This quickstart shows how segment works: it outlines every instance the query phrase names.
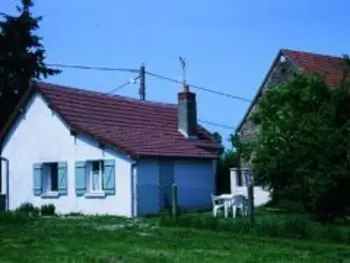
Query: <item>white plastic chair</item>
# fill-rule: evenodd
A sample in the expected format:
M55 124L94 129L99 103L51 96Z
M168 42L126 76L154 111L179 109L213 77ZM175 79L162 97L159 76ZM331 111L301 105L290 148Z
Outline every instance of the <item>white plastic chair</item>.
M231 207L233 211L233 217L236 217L237 209L238 207L242 213L243 216L247 216L248 214L248 201L247 197L241 194L239 195L234 195L232 199Z
M213 194L211 194L211 196L213 207L213 216L216 217L216 216L218 212L218 211L226 209L225 208L225 206L222 199L220 197L216 196Z

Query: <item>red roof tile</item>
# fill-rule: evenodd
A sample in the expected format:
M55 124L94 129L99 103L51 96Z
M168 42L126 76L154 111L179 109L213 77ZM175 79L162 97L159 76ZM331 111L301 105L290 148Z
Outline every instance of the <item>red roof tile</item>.
M305 52L283 49L282 53L286 56L300 68L304 70L305 72L310 73L318 73L323 75L327 72L326 78L326 82L331 85L336 84L340 81L342 77L345 64L343 58L326 55Z
M47 83L37 82L34 86L36 90L39 90L52 108L70 125L73 130L87 134L96 138L103 144L111 145L135 157L142 156L160 156L194 158L212 158L216 157L215 152L221 147L214 139L209 132L199 125L197 129L198 135L198 140L190 140L185 138L177 129L177 105L145 101L141 101L125 97L78 89L61 86Z
M275 64L277 63L281 55L286 56L296 67L309 74L314 73L318 73L322 76L326 75L326 82L331 85L335 85L339 83L343 75L343 71L345 67L345 63L343 59L344 58L332 56L300 51L285 49L281 49L276 57L272 66L266 76L262 84L255 95L250 105L236 129L237 132L241 129L253 107L261 95L269 76L271 73Z

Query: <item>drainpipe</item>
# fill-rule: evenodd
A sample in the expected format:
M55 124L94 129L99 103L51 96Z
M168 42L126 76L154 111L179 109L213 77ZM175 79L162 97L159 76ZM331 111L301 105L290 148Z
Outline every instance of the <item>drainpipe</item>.
M6 185L6 193L5 191L6 197L5 196L6 202L6 210L9 211L9 160L6 158L2 156L0 156L0 160L1 162L4 161L6 165L5 167L6 171L5 177ZM2 175L1 171L0 174Z
M131 164L131 192L132 202L131 207L132 211L131 212L133 220L136 217L137 213L137 164L136 162Z

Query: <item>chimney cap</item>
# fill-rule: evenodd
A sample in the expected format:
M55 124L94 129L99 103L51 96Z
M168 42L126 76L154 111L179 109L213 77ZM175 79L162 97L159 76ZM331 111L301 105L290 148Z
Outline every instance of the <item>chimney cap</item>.
M189 92L190 90L189 89L189 85L186 83L184 83L183 86L183 92Z

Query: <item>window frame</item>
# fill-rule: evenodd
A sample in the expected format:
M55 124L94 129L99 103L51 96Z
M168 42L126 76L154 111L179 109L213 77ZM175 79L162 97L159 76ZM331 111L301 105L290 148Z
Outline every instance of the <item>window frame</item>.
M44 195L48 195L52 194L55 195L59 193L59 180L58 169L59 163L57 162L43 162L42 165L41 177L42 189L42 194ZM52 189L53 176L53 172L52 172L54 168L53 167L57 168L56 169L56 178L57 180L56 185L57 189L55 190Z
M87 164L86 167L87 167L86 172L86 177L85 181L86 185L86 193L87 195L92 194L90 195L99 194L104 194L103 185L104 162L104 161L99 159L100 160L90 160L85 163ZM93 164L96 163L97 161L99 165L98 174L98 189L94 190L93 187L93 172L94 172L93 168Z

